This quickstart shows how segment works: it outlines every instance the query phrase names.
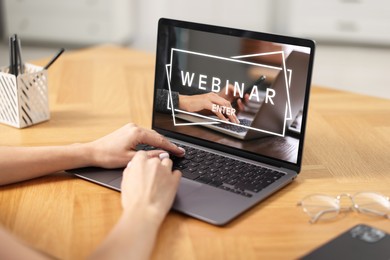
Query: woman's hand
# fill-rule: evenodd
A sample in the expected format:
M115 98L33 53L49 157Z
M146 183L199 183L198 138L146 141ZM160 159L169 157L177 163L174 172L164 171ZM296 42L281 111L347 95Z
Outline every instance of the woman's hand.
M124 167L132 159L136 152L135 148L139 144L147 144L158 148L161 150L152 150L147 152L149 157L156 157L165 151L169 152L180 157L185 155L185 150L172 143L164 137L156 132L156 131L139 127L134 124L130 123L117 130L99 139L87 144L90 149L90 153L92 157L92 161L91 165L106 168L113 168Z
M149 157L148 153L144 151L138 151L123 173L121 188L121 199L123 210L122 216L103 243L97 249L91 257L91 259L150 259L159 228L172 205L179 183L181 175L179 171L172 171L172 161L168 158L168 154L164 152L161 160L157 157Z
M229 101L217 94L213 92L208 93L196 95L179 95L179 108L186 111L191 112L201 112L205 110L213 113L220 119L226 121L230 120L233 123L239 124L239 121L235 113L236 112L231 113L227 113L223 114L217 109L213 109L213 105L217 105L221 107L229 108L229 111L234 111Z
M223 88L219 93L218 91L218 95L226 99L227 100L232 104L233 102L237 101L237 107L239 111L245 111L246 109L246 103L249 102L249 94L245 93L242 99L238 95L238 93L234 93L234 86L230 84L228 86ZM226 89L227 87L227 91Z
M122 205L125 212L134 210L145 211L146 216L151 218L152 221L158 221L158 225L162 221L172 205L179 183L181 175L180 171L176 170L172 172L172 162L169 158L168 154L163 154L162 159L155 157L151 158L145 151L139 151L137 153L124 171L121 188L122 194Z

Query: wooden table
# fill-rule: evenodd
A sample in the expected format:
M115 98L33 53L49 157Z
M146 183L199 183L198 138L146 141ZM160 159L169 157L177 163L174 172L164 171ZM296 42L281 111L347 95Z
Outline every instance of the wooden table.
M352 212L333 221L308 224L308 216L295 204L304 196L317 192L335 195L345 192L375 191L390 195L390 100L369 97L324 88L314 87L311 94L307 133L302 170L296 181L262 203L253 208L225 227L216 227L178 213L171 212L161 228L153 256L156 259L289 259L298 257L358 223L365 223L390 232L390 220L372 217ZM49 70L49 90L51 117L50 121L28 128L19 130L0 124L0 145L55 145L89 141L108 133L130 121L148 128L151 123L152 93L154 77L154 55L113 46L104 46L66 53ZM53 175L0 188L0 223L11 232L36 248L61 259L84 259L107 234L121 214L120 196L118 192L90 183L63 173ZM44 65L49 59L36 62Z

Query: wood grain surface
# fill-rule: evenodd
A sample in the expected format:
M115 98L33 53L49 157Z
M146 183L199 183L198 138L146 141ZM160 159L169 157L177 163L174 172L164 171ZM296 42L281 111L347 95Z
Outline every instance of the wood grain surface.
M216 227L175 212L169 214L162 226L153 255L153 259L295 259L358 223L365 223L390 232L390 220L366 216L355 212L347 213L332 221L309 224L308 217L296 204L303 197L312 193L335 195L346 192L375 191L390 195L390 100L375 98L313 86L310 101L307 132L305 144L302 171L294 182L263 202L248 211L225 227ZM100 46L66 53L49 69L49 91L51 119L47 122L24 129L17 129L0 124L0 145L23 146L65 144L90 141L110 132L130 121L144 127L150 127L151 121L155 55L115 46ZM121 214L119 193L60 172L49 176L11 185L0 187L0 224L31 246L59 259L83 259L103 240ZM50 58L34 62L43 66Z

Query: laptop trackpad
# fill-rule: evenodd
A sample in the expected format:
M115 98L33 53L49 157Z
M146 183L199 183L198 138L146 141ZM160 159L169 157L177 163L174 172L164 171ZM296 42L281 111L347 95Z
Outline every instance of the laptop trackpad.
M178 189L176 197L183 197L197 190L204 185L202 184L197 182L191 181L187 179L183 178L181 178L180 184Z

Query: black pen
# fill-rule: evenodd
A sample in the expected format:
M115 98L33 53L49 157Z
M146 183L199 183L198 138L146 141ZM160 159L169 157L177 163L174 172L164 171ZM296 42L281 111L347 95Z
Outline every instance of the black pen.
M16 38L17 55L17 61L19 65L19 72L20 74L24 74L24 65L22 57L21 45L21 41L20 38Z
M14 69L13 61L14 63L13 58L13 53L14 55L13 48L13 39L12 35L9 39L9 56L10 54L9 59L10 59L9 62L9 74L14 74L13 67Z
M15 76L18 76L20 72L20 68L19 65L20 58L18 48L19 50L18 43L18 38L17 34L14 34L13 38L13 42L14 60L14 72Z
M17 36L15 33L13 36L13 41L12 39L13 45L13 67L14 75L17 76L18 76L19 72L18 63L18 59L17 42Z
M44 69L47 70L59 57L65 50L64 48L61 48L59 52L52 58L46 66L44 66Z

